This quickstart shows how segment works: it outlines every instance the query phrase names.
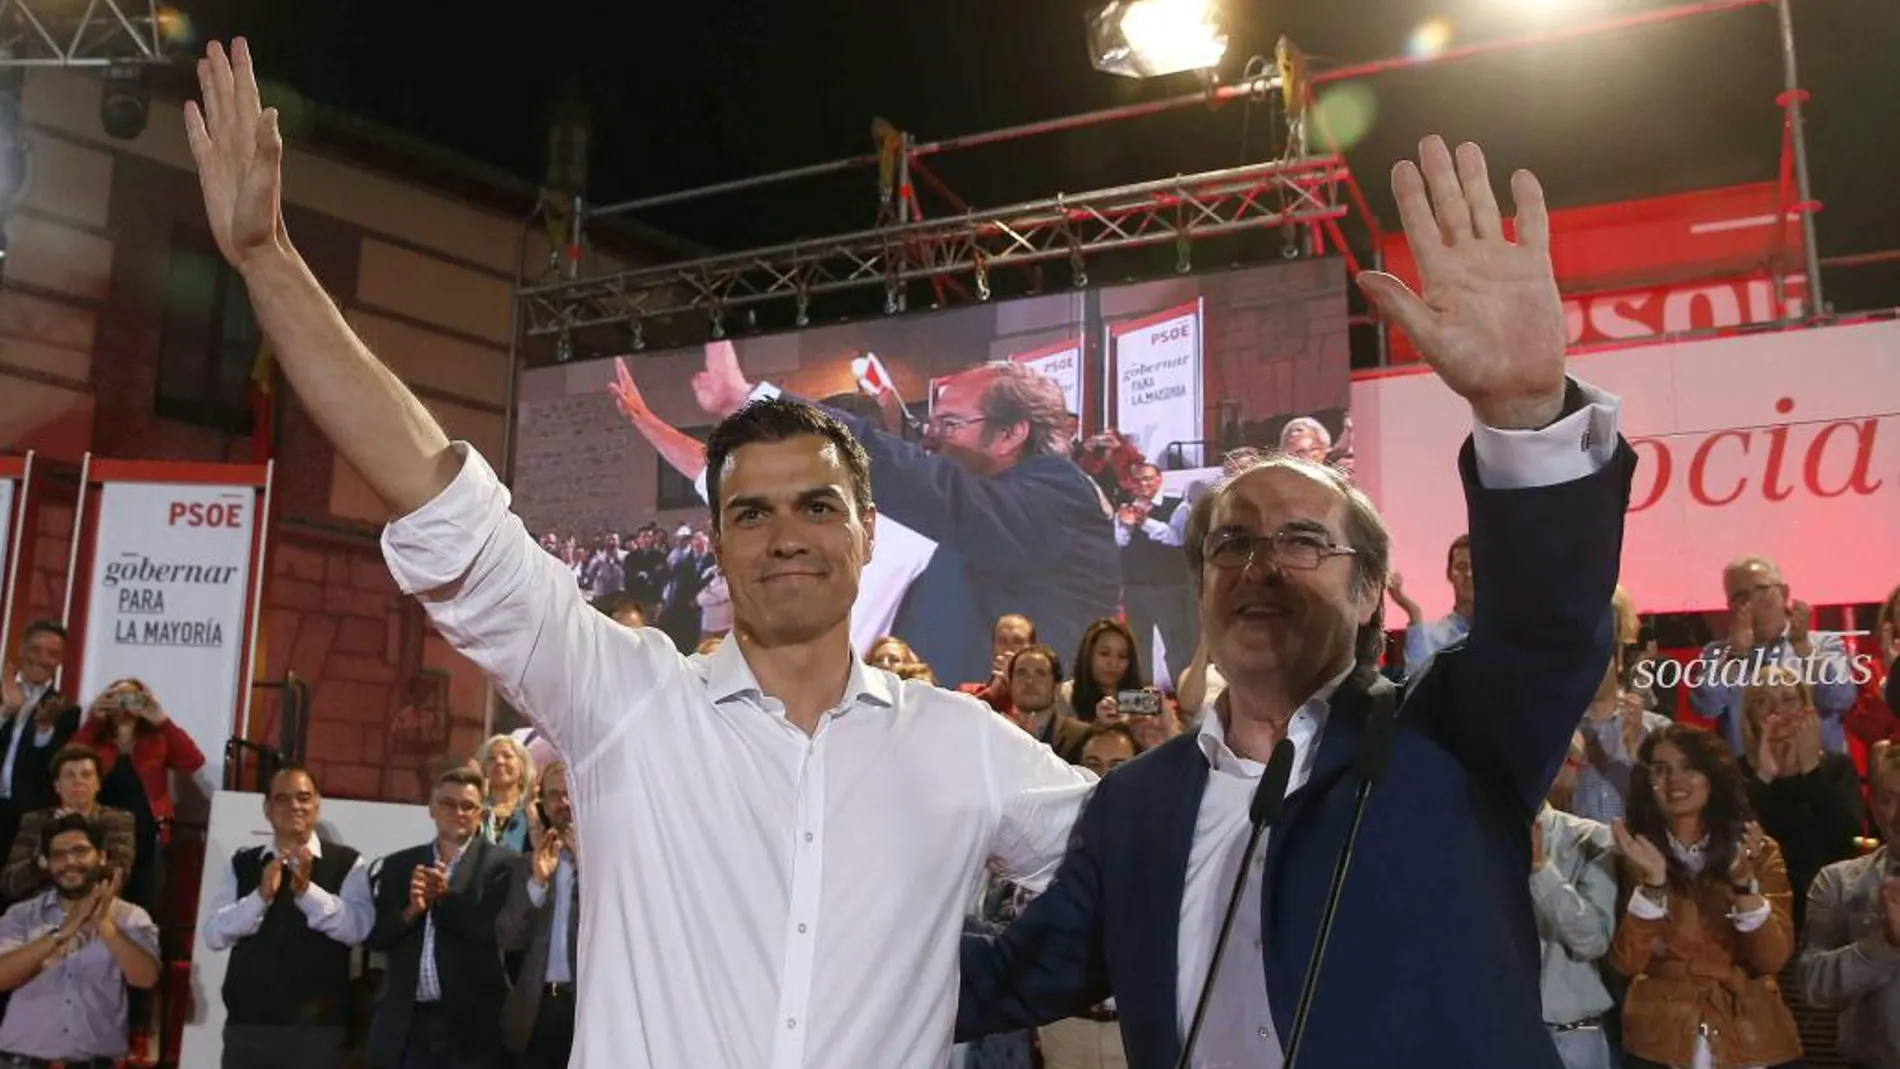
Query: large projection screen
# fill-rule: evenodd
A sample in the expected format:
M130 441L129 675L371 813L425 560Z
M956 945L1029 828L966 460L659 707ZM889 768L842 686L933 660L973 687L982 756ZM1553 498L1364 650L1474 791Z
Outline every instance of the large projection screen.
M730 608L710 553L699 443L716 420L694 382L729 344L744 378L842 412L872 453L878 536L852 628L859 650L884 633L906 639L946 686L988 678L991 623L1004 612L1022 612L1068 666L1090 621L1124 613L1138 633L1143 671L1159 682L1185 666L1198 639L1185 559L1161 531L1183 527L1184 500L1216 473L1220 455L1238 445L1284 447L1350 466L1348 319L1344 266L1328 258L733 339L693 349L627 354L627 365L661 430L642 429L622 414L608 388L617 371L610 357L523 372L519 392L515 506L549 551L568 560L589 595L624 589L650 608L650 620L689 653L702 636L728 628ZM1021 427L1040 453L999 467L992 423ZM880 404L860 386L872 353L903 404Z

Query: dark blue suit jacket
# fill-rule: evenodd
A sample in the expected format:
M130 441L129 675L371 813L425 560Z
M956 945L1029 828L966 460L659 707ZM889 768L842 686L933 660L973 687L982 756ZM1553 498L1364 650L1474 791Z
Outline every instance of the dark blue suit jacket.
M1610 611L1634 456L1621 442L1613 461L1591 477L1547 488L1487 492L1477 484L1471 445L1459 458L1469 504L1472 557L1478 571L1473 631L1464 643L1441 652L1404 696L1389 774L1371 795L1299 1060L1306 1069L1558 1069L1560 1063L1541 1019L1536 932L1529 893L1529 827L1611 655ZM1183 735L1105 777L1077 825L1074 843L1051 887L1000 937L965 936L958 1032L963 1037L1064 1018L1114 994L1130 1067L1170 1069L1186 1031L1178 1024L1177 939L1187 862L1208 767L1193 735ZM1311 778L1289 801L1268 842L1262 901L1263 958L1273 1019L1284 1050L1329 884L1361 783L1352 766L1376 687L1391 686L1363 667L1336 690Z
M899 616L898 634L920 652L946 684L987 679L991 672L988 636L996 617L1019 612L1035 622L1039 638L1067 659L1073 656L1090 621L1118 612L1121 592L1121 565L1110 516L1094 483L1067 457L1036 456L994 476L980 476L847 412L826 408L858 437L870 456L874 500L881 511L959 555L964 566L961 592L922 579L948 580L942 568L919 579ZM961 617L972 597L979 617L974 628Z

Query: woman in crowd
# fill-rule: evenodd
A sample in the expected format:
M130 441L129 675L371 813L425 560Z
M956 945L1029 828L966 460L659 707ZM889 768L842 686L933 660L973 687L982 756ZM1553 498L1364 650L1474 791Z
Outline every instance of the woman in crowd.
M894 636L882 636L871 645L864 658L866 664L872 666L895 672L900 665L919 663L919 659L906 642Z
M1643 741L1628 798L1628 822L1614 824L1614 837L1624 860L1623 892L1629 900L1619 919L1610 954L1615 969L1632 980L1622 1008L1622 1044L1629 1069L1751 1069L1794 1062L1803 1054L1795 1023L1774 977L1792 958L1794 935L1788 878L1778 845L1751 820L1741 772L1718 737L1700 728L1672 724Z
M1890 591L1877 614L1872 640L1870 677L1860 688L1859 701L1846 713L1845 724L1847 731L1871 748L1882 742L1900 743L1900 585Z
M489 841L524 854L529 848L530 800L533 792L534 764L525 747L510 735L497 735L486 742L478 753L478 762L486 779L488 789L487 814L484 832Z
M1078 647L1074 677L1063 684L1060 695L1075 716L1086 722L1119 723L1124 715L1116 699L1120 692L1142 690L1149 686L1142 673L1138 652L1131 631L1120 620L1102 617L1089 625Z
M1759 683L1744 689L1742 735L1746 753L1741 760L1750 804L1765 832L1780 845L1786 862L1793 898L1793 917L1797 932L1804 922L1806 895L1813 878L1823 867L1856 855L1855 839L1863 832L1865 817L1859 774L1851 758L1822 751L1820 719L1813 705L1810 688L1797 672L1778 666L1768 666Z

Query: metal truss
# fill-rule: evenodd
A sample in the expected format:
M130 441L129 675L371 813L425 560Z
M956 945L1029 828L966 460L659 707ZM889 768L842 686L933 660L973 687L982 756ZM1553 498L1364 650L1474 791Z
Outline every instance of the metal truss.
M707 315L719 337L728 311L769 302L796 301L800 326L812 295L884 286L887 313L900 310L904 283L969 277L979 300L989 299L989 274L996 269L1068 258L1076 287L1087 286L1086 259L1092 253L1176 243L1182 270L1186 270L1193 240L1252 229L1333 222L1347 214L1333 188L1348 176L1341 156L1323 155L1275 161L1076 194L950 217L897 224L836 237L525 287L519 292L527 336L562 335L589 327L623 325L638 334L642 320L688 312Z
M0 69L24 67L103 67L166 62L161 41L161 16L155 0L0 0Z

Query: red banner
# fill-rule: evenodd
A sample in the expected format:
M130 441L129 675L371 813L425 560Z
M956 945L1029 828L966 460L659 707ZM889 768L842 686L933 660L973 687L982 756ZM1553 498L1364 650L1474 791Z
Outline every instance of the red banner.
M1799 216L1783 211L1777 226L1776 184L1758 183L1649 199L1559 210L1551 213L1553 267L1566 301L1568 339L1573 349L1664 335L1771 323L1800 313L1806 294L1805 275L1787 275L1778 304L1770 263L1797 264L1801 250ZM1416 263L1402 233L1387 234L1384 249L1385 269L1417 288ZM1402 331L1391 332L1390 356L1393 363L1415 362L1419 356Z

